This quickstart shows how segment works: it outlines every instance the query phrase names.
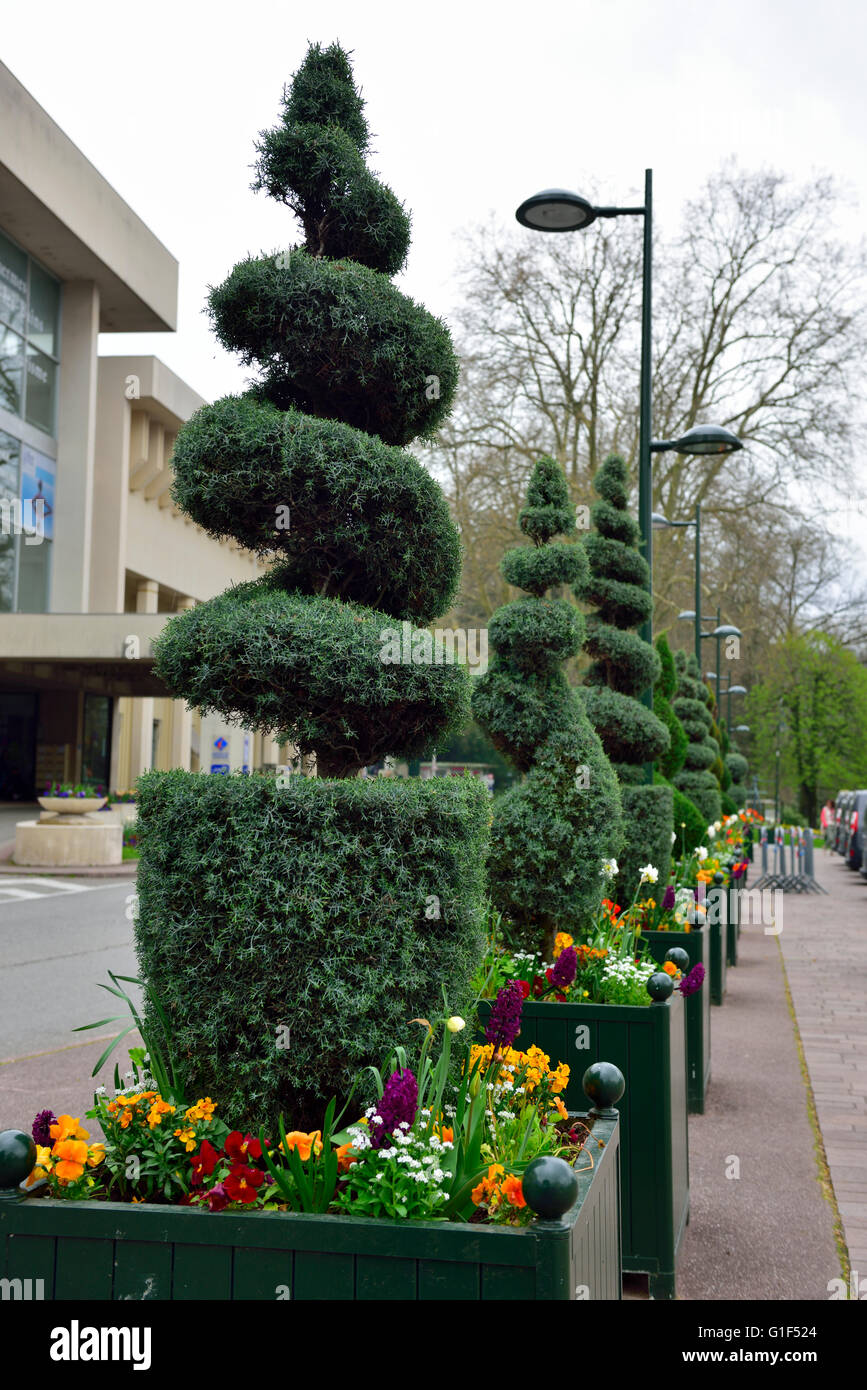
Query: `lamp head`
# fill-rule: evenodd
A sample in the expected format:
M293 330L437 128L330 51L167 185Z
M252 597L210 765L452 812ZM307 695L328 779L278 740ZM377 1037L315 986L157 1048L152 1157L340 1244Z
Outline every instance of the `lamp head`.
M530 229L551 232L566 232L584 228L596 219L597 212L587 200L568 190L560 189L546 189L528 198L520 205L515 214L520 224Z
M695 611L689 610L683 610L677 616L678 620L694 620L696 616Z
M669 446L676 452L693 455L728 454L742 449L743 445L739 439L729 431L719 426L707 425L693 427Z
M716 638L720 638L732 636L740 638L742 634L741 630L732 625L721 625L714 629L710 635Z

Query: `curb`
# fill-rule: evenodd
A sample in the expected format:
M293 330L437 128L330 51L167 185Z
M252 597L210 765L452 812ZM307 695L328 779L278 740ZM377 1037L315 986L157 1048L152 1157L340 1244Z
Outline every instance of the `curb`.
M15 844L14 840L0 844L0 875L14 875L18 877L72 877L132 879L136 878L138 860L123 861L120 865L102 866L23 866L14 864L12 860Z

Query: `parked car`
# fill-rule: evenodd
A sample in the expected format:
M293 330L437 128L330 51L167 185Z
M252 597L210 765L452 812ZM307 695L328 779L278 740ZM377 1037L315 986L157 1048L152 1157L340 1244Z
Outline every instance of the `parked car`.
M848 867L858 871L861 867L864 841L864 820L867 809L867 790L858 790L852 794L852 803L849 816L848 831L844 855Z
M854 794L849 790L843 790L837 796L835 808L835 821L831 848L840 854L844 854L844 844L848 829L848 817L852 799Z

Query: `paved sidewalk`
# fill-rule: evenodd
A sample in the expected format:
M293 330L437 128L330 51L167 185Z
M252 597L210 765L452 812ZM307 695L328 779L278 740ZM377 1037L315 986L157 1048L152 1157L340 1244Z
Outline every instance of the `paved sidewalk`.
M711 1082L704 1115L689 1116L691 1218L684 1237L677 1273L678 1298L690 1300L828 1300L828 1281L842 1275L834 1234L834 1212L821 1187L808 1111L808 1095L800 1067L795 1031L787 1003L779 941L757 924L741 929L738 966L729 970L725 1004L711 1009Z
M841 857L818 850L815 857L817 879L830 896L786 894L784 928L780 940L831 1177L852 1268L867 1279L867 880L849 869Z

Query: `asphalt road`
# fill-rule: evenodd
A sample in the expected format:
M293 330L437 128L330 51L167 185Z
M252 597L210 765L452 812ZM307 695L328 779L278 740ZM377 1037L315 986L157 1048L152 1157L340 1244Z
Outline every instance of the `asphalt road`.
M0 877L0 1127L28 1127L36 1111L45 1106L79 1115L90 1102L94 1083L90 1074L106 1043L123 1025L107 1025L88 1034L73 1034L74 1027L127 1011L124 1004L96 986L108 982L107 970L134 977L137 973L132 921L126 919L127 901L135 886L130 880L107 883L97 880ZM125 1047L138 1041L135 1034L119 1046L115 1055L124 1071L126 1060ZM110 1086L114 1057L101 1075ZM22 898L19 893L40 894Z

